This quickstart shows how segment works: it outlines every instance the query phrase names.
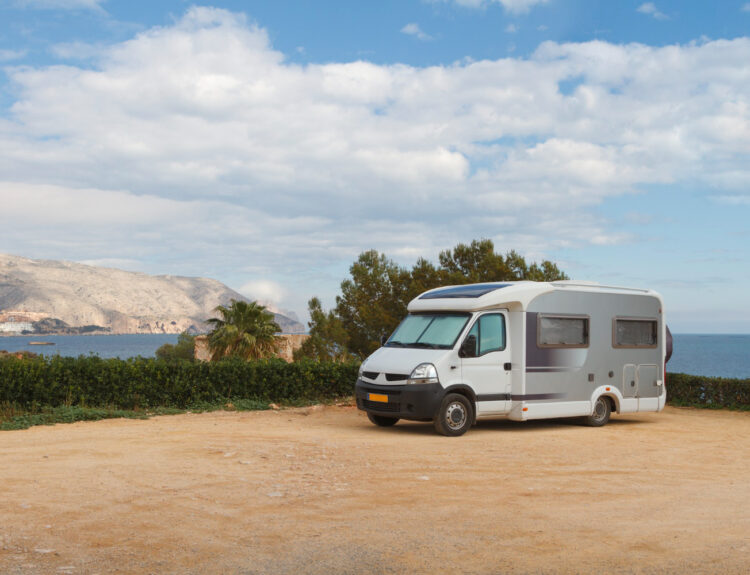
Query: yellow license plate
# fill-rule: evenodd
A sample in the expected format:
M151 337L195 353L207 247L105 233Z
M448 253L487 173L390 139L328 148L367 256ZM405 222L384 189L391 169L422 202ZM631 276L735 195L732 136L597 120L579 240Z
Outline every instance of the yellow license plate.
M369 393L367 398L371 401L381 402L386 403L388 402L388 396L386 395L381 394Z

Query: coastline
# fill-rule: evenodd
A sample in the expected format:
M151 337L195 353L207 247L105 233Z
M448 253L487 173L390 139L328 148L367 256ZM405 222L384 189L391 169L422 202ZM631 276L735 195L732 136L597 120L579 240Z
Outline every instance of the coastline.
M0 349L10 352L27 351L43 355L79 356L96 355L105 358L153 357L160 346L166 343L175 344L180 334L175 333L102 333L72 334L14 334L2 333L0 337ZM667 373L681 373L699 376L735 379L748 379L750 375L750 334L674 334L674 353L667 366ZM37 340L56 342L54 346L33 346L28 343Z

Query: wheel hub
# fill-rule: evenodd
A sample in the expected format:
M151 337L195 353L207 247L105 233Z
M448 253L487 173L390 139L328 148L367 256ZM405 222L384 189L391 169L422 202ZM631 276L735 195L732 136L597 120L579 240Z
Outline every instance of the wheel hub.
M451 404L446 411L446 419L449 426L454 429L462 427L466 420L466 412L463 405L457 402Z

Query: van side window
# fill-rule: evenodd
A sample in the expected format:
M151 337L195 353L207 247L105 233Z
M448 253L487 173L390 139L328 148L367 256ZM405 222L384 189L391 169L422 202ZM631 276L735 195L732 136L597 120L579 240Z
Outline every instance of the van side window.
M613 333L613 347L634 348L655 348L657 344L658 321L654 319L614 318Z
M585 316L570 316L544 315L540 314L538 317L537 344L540 347L588 347L589 343L589 318Z
M505 324L503 314L486 314L481 316L473 325L467 336L474 335L478 345L474 356L480 356L491 352L505 349Z
M493 351L503 350L505 347L505 334L504 317L500 314L487 314L480 317L479 322L479 330L480 334L479 341L479 356Z

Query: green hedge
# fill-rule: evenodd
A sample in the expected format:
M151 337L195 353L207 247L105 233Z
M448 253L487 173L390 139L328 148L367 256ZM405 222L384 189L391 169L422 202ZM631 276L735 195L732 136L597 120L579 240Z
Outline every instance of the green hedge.
M52 407L64 406L101 407L130 410L165 408L185 409L200 404L212 404L231 399L284 403L303 401L321 401L353 395L359 362L339 363L306 360L290 363L277 359L255 361L229 360L209 363L135 358L126 360L101 358L94 356L73 358L55 356L41 357L19 360L11 357L0 360L0 405L10 405L33 411L41 406ZM667 376L667 400L671 405L750 410L750 380L711 378L670 372Z
M76 358L53 356L22 360L10 358L0 361L0 403L30 409L40 406L72 405L94 407L110 406L120 409L148 409L158 407L186 408L198 404L233 399L250 399L270 402L317 401L352 395L359 363L328 363L309 360L290 363L277 359L254 361L230 360L209 363L135 358L126 360L101 358L94 356Z
M688 406L719 409L726 408L744 410L750 410L750 379L732 379L698 376L679 373L668 373L666 385L667 389L667 402L672 405L679 406Z

